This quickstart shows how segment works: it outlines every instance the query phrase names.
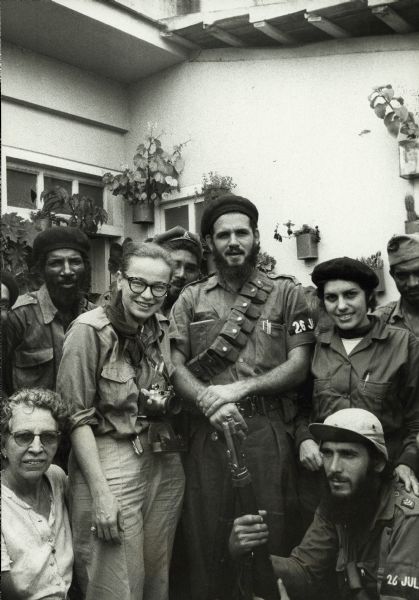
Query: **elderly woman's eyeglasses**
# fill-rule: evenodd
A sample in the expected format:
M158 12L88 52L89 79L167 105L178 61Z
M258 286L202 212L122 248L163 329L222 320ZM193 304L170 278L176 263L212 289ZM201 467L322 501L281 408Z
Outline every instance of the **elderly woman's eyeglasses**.
M10 434L14 440L17 445L21 447L26 447L30 446L33 442L35 437L39 437L41 443L44 447L53 445L57 443L61 434L59 431L45 431L39 434L34 434L33 432L24 430L26 431L10 432Z
M155 298L159 298L164 297L167 293L169 288L169 284L159 282L150 284L146 281L141 278L129 277L124 275L132 292L140 294L144 292L148 288L150 288L151 293Z

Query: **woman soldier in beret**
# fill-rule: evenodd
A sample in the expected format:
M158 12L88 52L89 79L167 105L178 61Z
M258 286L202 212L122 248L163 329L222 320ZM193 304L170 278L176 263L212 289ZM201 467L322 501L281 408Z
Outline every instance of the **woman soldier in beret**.
M410 332L387 324L369 313L375 306L374 290L378 283L377 275L365 264L347 257L343 257L323 262L315 267L312 276L319 297L329 318L330 324L323 324L319 329L312 365L314 383L311 422L321 422L334 412L344 408L354 407L366 409L376 415L383 425L387 445L395 476L403 482L407 490L419 495L417 464L418 460L415 439L419 429L419 344ZM322 464L322 457L317 444L307 430L299 449L301 462L306 469L313 472L318 471Z

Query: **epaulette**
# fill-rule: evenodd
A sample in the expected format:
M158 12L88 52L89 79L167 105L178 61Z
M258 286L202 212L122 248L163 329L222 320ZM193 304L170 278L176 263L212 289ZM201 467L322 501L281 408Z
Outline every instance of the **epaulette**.
M211 275L207 275L202 277L201 278L187 284L183 287L182 291L189 287L190 287L208 280L210 276Z
M292 281L295 285L301 285L298 279L292 275L284 274L279 274L274 272L270 272L265 274L271 279L288 279Z
M22 306L24 306L32 304L38 304L38 299L29 293L25 293L25 294L19 296L11 309L12 310L14 310Z
M405 490L404 486L400 484L394 489L395 505L399 507L407 516L419 516L419 498L412 493Z

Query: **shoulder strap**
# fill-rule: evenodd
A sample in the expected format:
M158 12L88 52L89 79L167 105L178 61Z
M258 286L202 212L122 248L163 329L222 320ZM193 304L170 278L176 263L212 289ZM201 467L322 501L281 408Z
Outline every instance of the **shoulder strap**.
M203 381L208 381L236 362L241 351L247 344L250 334L254 329L257 321L261 315L262 309L274 287L272 283L259 276L246 282L238 293L220 332L208 349L202 352L187 363L188 369L198 378Z

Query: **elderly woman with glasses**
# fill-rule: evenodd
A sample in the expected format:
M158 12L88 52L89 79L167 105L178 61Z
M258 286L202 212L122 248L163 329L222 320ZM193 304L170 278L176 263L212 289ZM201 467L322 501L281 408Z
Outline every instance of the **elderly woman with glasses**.
M21 389L2 404L1 418L2 450L3 467L2 474L1 573L1 588L4 599L50 599L66 598L72 579L73 553L70 526L64 499L67 477L60 467L51 464L58 447L60 434L68 414L68 407L58 394L46 389Z
M172 261L167 251L154 244L129 243L125 246L117 282L118 292L110 305L92 310L75 320L66 336L58 378L58 390L71 402L72 408L70 420L73 450L69 468L72 509L71 517L77 578L86 598L92 600L163 600L168 597L168 572L175 530L180 511L184 485L184 475L178 451L179 445L165 421L170 408L172 367L169 358L168 320L158 312L166 296L172 274Z

